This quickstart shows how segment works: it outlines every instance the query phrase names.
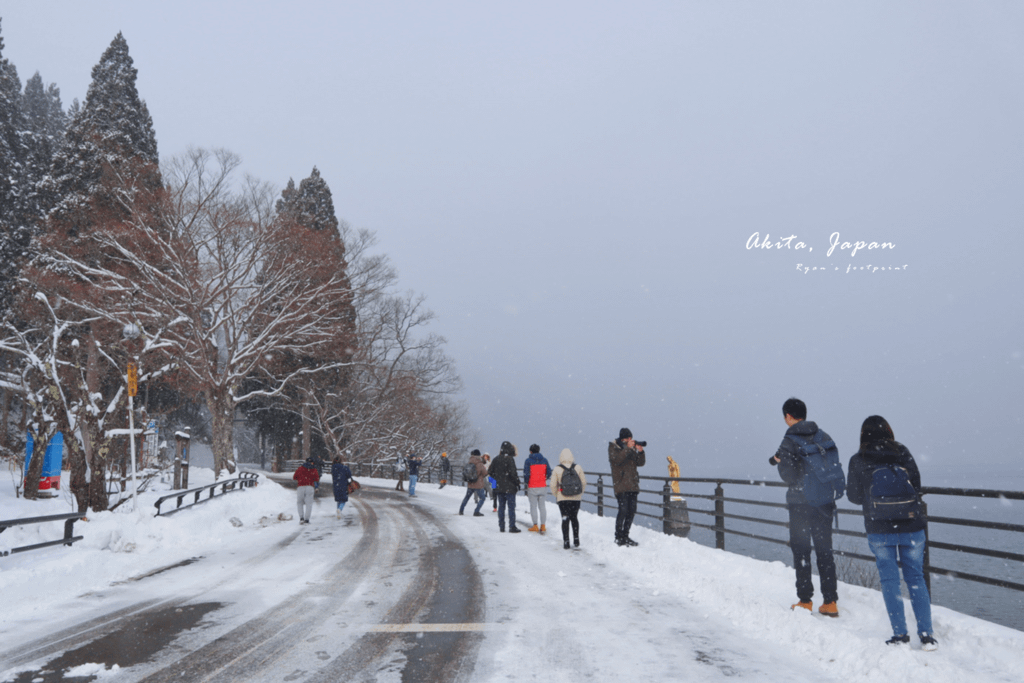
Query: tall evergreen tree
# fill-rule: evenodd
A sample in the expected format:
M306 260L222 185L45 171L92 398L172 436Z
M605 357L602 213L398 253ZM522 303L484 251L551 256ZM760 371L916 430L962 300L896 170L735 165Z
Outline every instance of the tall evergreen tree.
M84 104L74 117L68 127L64 149L54 158L51 192L60 200L55 209L57 219L69 220L76 225L75 233L93 222L97 216L97 209L114 209L122 197L112 195L140 189L155 192L160 186L157 144L150 114L136 87L137 73L123 35L119 32L92 71L92 79ZM86 212L80 211L86 203L92 205Z
M22 137L26 127L21 105L21 84L15 67L3 54L4 42L0 34L0 316L8 309L18 258L26 244L28 233L19 215L24 198L23 176L26 152Z
M41 186L40 206L53 205L33 246L33 261L23 270L27 283L18 307L30 314L37 307L36 292L43 292L51 302L69 301L95 310L131 308L122 300L131 294L120 294L117 300L110 299L111 294L99 291L63 264L69 261L114 271L129 269L101 237L115 235L126 243L135 239L132 221L158 216L161 188L156 139L149 113L136 88L137 73L123 37L119 32L92 71L92 78L83 107L77 108L68 127L63 147L55 155L50 174ZM74 331L66 366L78 369L60 381L62 394L73 397L69 404L81 407L74 418L61 428L70 431L66 441L72 472L72 487L81 508L105 509L107 505L105 476L112 451L126 446L122 438L116 445L106 431L126 420L124 410L123 363L131 357L122 333L128 320L116 321L61 312ZM93 477L85 484L86 459ZM54 92L49 95L51 108Z
M345 246L340 234L331 191L315 166L309 177L301 181L297 189L291 178L276 205L277 218L293 236L286 247L294 251L295 258L316 261L310 284L316 288L334 277L340 277L345 294L331 304L331 342L319 345L314 352L302 355L281 354L277 360L278 370L290 372L300 367L312 368L351 362L355 336L355 317L351 289L346 273ZM262 434L275 441L275 449L279 452L294 443L300 446L298 454L302 459L314 454L326 456L332 446L331 435L313 427L317 417L311 400L312 394L336 393L347 377L347 368L338 367L330 371L314 374L295 384L286 394L274 399L261 400L247 407Z
M26 124L26 133L24 137L26 152L24 168L25 194L22 213L29 225L36 226L55 202L55 197L44 195L43 186L56 156L63 146L67 125L67 116L62 108L59 89L54 83L45 88L41 75L37 73L26 82L22 103Z

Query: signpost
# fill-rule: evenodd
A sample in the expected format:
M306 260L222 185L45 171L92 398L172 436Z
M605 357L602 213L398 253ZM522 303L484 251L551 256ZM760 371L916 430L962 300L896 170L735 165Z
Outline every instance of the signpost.
M137 511L137 496L138 492L136 474L136 456L134 422L134 398L137 394L138 390L138 377L136 363L128 363L127 370L129 425L130 449L132 469L133 507L133 511Z

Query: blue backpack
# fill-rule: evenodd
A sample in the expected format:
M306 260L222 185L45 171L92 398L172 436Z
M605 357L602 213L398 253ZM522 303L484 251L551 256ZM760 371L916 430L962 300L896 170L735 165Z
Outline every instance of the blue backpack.
M914 519L921 516L921 506L919 497L912 483L907 469L894 463L888 463L876 467L872 473L864 507L868 518L875 521L889 521Z
M818 506L829 504L841 498L845 492L845 476L834 441L819 430L810 438L800 435L787 435L798 447L803 457L804 471L803 494L808 504Z

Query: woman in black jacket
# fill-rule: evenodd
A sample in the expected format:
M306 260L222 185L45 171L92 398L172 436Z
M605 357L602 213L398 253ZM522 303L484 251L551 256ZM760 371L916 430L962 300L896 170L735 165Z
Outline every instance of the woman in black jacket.
M938 646L932 632L930 598L923 574L923 562L926 540L924 519L921 513L920 494L920 473L912 456L906 447L895 441L891 427L882 416L870 416L862 423L860 449L849 461L846 495L853 504L862 504L868 543L875 557L883 596L894 635L886 644L905 644L910 642L900 590L900 564L907 585L923 650L934 650Z

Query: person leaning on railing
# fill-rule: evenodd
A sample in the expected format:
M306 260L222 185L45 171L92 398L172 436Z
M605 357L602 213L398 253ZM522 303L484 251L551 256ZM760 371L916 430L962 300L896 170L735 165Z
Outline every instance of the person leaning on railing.
M900 589L900 565L906 582L917 624L918 634L924 650L935 650L938 645L933 635L930 606L930 597L923 573L923 561L926 541L925 524L920 503L920 473L913 457L905 446L895 441L892 429L884 418L876 415L866 418L861 427L860 450L850 460L847 479L847 496L850 501L863 507L865 528L869 546L875 556L884 600L894 635L886 644L897 645L910 643Z

